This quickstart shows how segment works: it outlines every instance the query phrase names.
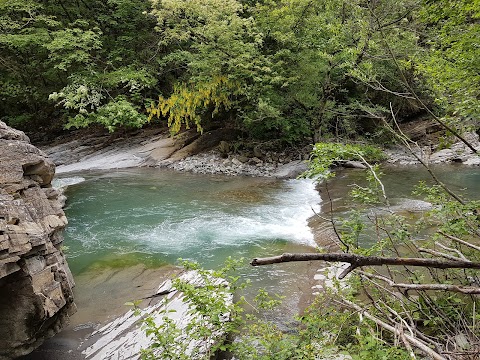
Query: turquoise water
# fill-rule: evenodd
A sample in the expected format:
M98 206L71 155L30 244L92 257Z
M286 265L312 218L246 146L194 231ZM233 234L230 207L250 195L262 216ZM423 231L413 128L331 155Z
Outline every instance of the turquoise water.
M316 244L307 220L322 208L323 213L328 212L329 206L325 188L321 186L323 202L314 183L309 181L198 175L155 169L134 169L108 172L88 172L66 175L55 180L56 185L70 184L66 191L68 199L65 211L70 222L64 234L68 262L76 280L76 302L79 310L71 322L78 324L102 321L110 316L122 313L126 302L150 295L172 267L162 265L178 264L179 258L197 261L206 268L218 268L228 257L245 258L245 265L237 273L244 280L249 279L252 283L245 294L250 300L259 288L285 296L284 305L280 310L279 318L289 319L311 301L314 274L318 268L318 262L290 263L259 267L252 267L247 264L252 258L276 255L286 252L314 252ZM428 174L420 167L386 169L383 180L392 205L409 203L415 182L428 179ZM480 198L480 169L454 166L436 167L437 175L456 191ZM353 203L346 197L352 183L362 184L365 174L361 171L338 172L337 178L330 183L329 190L338 216L347 216ZM365 234L366 244L376 237Z
M394 166L382 168L383 176L382 174L381 179L384 184L387 195L393 204L397 203L400 199L422 198L411 194L419 182L424 181L429 185L433 185L434 182L423 166ZM459 165L439 165L431 167L435 174L441 181L453 191L459 195L469 199L480 199L480 167L470 167ZM338 172L330 187L333 189L332 197L346 199L354 183L362 186L366 186L365 173L361 170L350 170Z
M65 233L68 261L74 275L87 271L96 266L122 267L140 263L152 266L176 263L179 258L193 260L209 268L218 267L228 256L250 258L275 254L286 250L313 251L315 244L306 220L319 210L320 197L313 183L307 180L280 180L198 175L151 169L135 169L101 173L89 173L56 179L57 185L79 182L68 187L66 193L68 200L65 210L69 223Z
M418 220L418 210L428 208L428 203L423 202L424 196L413 193L419 182L423 181L429 185L435 184L432 178L422 166L383 167L384 174L381 178L391 207L367 205L363 205L357 202L353 202L349 194L355 184L362 186L367 186L364 171L351 169L337 172L335 179L331 181L327 190L323 184L320 188L324 201L322 205L324 214L328 219L330 207L329 198L332 198L334 216L338 219L351 219L353 209L360 212L360 218L366 225L359 239L359 244L366 247L373 245L377 241L376 228L373 222L377 214L381 215L393 211L406 216L407 221L413 222ZM432 168L435 174L447 187L458 195L469 200L480 200L480 167L469 167L458 165L437 165Z
M460 165L442 165L432 166L432 169L437 177L452 190L458 194L473 199L480 199L480 167L468 167ZM415 185L421 180L425 181L429 184L434 184L434 182L422 166L410 166L407 168L388 168L384 170L385 174L385 179L387 187L387 194L392 197L405 196L410 195L413 190Z
M135 169L95 173L89 172L56 179L56 185L71 184L67 189L68 202L65 211L69 221L65 234L69 264L74 274L79 274L96 266L124 267L141 263L153 267L168 264L175 264L179 258L194 260L206 267L218 267L228 256L250 258L275 254L287 250L299 250L312 251L315 246L307 221L320 207L320 196L313 182L306 180L275 180L271 179L199 175L154 169ZM410 198L414 185L420 180L429 180L428 174L420 167L388 169L383 179L389 196L394 204L399 199ZM454 190L474 198L480 198L480 169L473 167L439 166L435 168L437 175ZM332 186L334 198L345 197L351 183L362 183L363 172L349 171L338 175Z

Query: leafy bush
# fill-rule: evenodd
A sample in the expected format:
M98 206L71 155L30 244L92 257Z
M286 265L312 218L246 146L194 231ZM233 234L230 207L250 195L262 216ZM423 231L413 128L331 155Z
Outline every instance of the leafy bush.
M65 128L77 127L76 128L86 127L92 124L101 124L107 129L112 132L119 128L126 127L134 127L139 128L143 126L148 120L146 115L139 112L138 106L134 105L123 96L119 96L106 104L98 107L95 112L81 112L70 119Z
M316 143L313 148L310 159L308 172L304 173L306 177L316 178L317 177L330 177L334 175L330 170L331 166L336 163L340 163L348 160L359 161L365 164L378 162L385 159L385 155L382 150L372 145L341 144L339 143Z

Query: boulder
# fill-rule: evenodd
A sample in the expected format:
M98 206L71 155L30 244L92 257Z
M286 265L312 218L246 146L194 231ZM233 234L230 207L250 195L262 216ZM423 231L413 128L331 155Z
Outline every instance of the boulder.
M363 163L359 161L356 161L348 160L342 163L342 165L346 168L352 168L363 169L367 169L367 166Z
M62 231L67 223L59 198L60 194L50 186L55 172L55 166L42 151L31 145L27 136L22 132L15 130L0 121L0 212L0 359L12 359L31 352L47 338L52 336L62 329L75 309L72 289L74 285L73 279L61 249L63 240Z
M277 178L284 179L296 178L297 177L307 170L307 164L305 161L297 160L298 161L293 161L283 165L279 166L273 176Z
M206 132L201 135L203 136L197 136L194 141L187 144L179 150L171 155L170 159L174 161L178 161L186 158L190 156L195 155L207 151L216 147L220 144L221 141L227 141L236 140L240 133L233 129L226 129L222 128Z

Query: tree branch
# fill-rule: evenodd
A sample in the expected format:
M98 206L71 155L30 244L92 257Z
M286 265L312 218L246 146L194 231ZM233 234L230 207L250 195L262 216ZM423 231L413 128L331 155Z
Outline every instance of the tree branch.
M476 250L479 251L480 251L480 247L463 240L453 236L445 233L441 231L438 231L438 233L447 238L454 241L459 243Z
M387 196L385 190L385 188L382 182L378 176L374 169L366 160L360 153L355 154L360 157L362 161L369 169L371 173L374 177L377 183L380 185L385 202L387 206L390 206L390 204Z
M389 331L398 336L401 336L400 330L388 324L369 313L365 309L354 303L344 299L341 301L349 307L354 309L360 312L364 316L374 322L379 326ZM403 334L404 338L412 345L420 350L427 355L436 360L447 360L447 359L433 350L425 344L418 339L407 334Z
M345 262L351 264L346 270L339 275L339 279L343 279L345 276L356 268L364 266L372 266L395 265L434 268L444 269L449 268L461 268L480 269L480 263L461 260L449 260L425 258L395 258L372 256L365 256L348 253L285 253L281 255L264 258L254 258L250 264L253 266L257 266L288 262L307 261L318 261L318 260L330 262Z
M446 259L455 261L457 260L461 260L467 262L471 262L468 260L464 260L458 257L430 249L419 247L416 249L421 253L427 253L434 256L438 257L442 257Z
M370 279L375 279L380 280L386 283L391 287L395 288L399 288L409 290L424 290L447 291L456 292L464 294L480 294L480 287L468 286L457 285L447 284L417 284L397 283L390 279L386 277L380 275L370 274L363 271L359 271L359 274L366 277Z
M469 261L469 259L460 251L456 249L452 248L449 247L437 241L436 240L435 245L436 245L444 250L445 250L456 253L458 256L458 258L460 258L465 261Z
M415 152L411 147L409 142L413 142L403 133L396 119L395 115L393 111L392 105L390 102L390 109L392 116L392 118L399 132L398 134L385 120L384 123L387 128L391 130L394 135L403 142L403 143L411 153L422 165L427 171L435 182L451 196L457 201L464 206L465 203L460 197L453 192L442 182L438 178L435 174L430 168L428 164L419 156ZM418 144L414 144L418 147Z

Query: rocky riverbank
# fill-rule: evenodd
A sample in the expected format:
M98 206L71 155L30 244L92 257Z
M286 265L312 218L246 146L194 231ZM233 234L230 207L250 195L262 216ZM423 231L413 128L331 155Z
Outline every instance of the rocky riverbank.
M167 132L157 129L144 129L128 135L113 138L107 134L92 134L78 135L52 146L43 146L42 148L57 166L57 173L63 173L90 170L102 170L144 166L164 168L206 174L221 174L233 176L237 175L260 177L293 178L305 171L311 145L306 145L280 150L272 143L256 144L238 141L238 131L227 129L218 129L207 132L200 136L195 130L189 130L171 138ZM418 157L431 164L450 163L460 163L471 166L480 166L480 157L475 154L461 142L456 142L447 148L442 148L432 140L420 142L414 149L414 155L406 148L394 145L386 147L387 163L400 166L419 164ZM480 149L479 135L468 132L465 137L475 148Z
M277 151L259 146L242 145L243 149L234 149L233 144L238 145L234 140L235 132L220 129L205 133L201 136L193 131L187 131L172 138L166 133L150 130L141 131L128 137L121 137L111 141L108 135L91 135L80 137L52 146L41 147L57 165L57 174L63 173L90 170L104 170L146 166L173 169L177 171L186 171L205 174L223 174L233 176L239 175L261 177L294 178L305 170L310 147L291 148L287 150Z
M474 153L462 142L456 142L448 148L441 148L438 146L422 146L414 147L413 150L414 154L409 150L404 147L398 146L393 146L385 150L387 157L387 163L395 165L413 165L420 164L420 161L416 158L418 157L427 163L435 165L439 164L456 163L460 163L469 166L480 166L480 156ZM480 151L479 135L475 133L467 133L464 136L469 143L473 145L476 149Z
M56 169L43 152L31 145L27 136L22 132L13 129L0 122L0 303L0 359L5 360L11 359L27 353L39 346L44 340L59 332L68 322L70 316L76 309L73 299L74 282L62 251L63 230L67 222L60 199L60 194L50 186Z

